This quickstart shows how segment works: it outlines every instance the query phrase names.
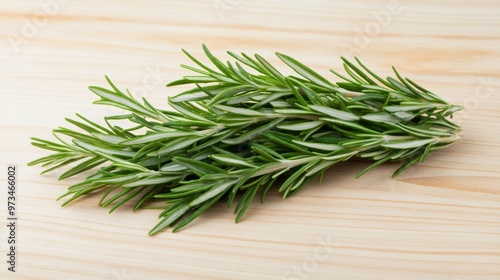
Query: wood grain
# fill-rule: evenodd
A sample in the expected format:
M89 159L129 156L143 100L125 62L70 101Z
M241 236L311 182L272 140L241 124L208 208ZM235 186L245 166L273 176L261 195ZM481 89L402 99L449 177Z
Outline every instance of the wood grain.
M8 273L3 259L0 268L0 279L457 279L500 279L500 273L500 108L500 5L498 1L385 1L218 1L43 1L0 1L0 164L14 163L19 165L18 216L18 273ZM96 207L99 196L91 196L63 209L55 199L80 178L57 182L58 171L40 177L40 167L26 167L27 162L46 153L29 145L29 136L50 137L50 129L64 124L64 118L79 112L94 120L119 111L90 104L96 98L86 89L90 85L105 85L103 75L109 75L120 88L131 88L136 96L145 97L157 106L165 106L166 97L177 92L163 85L187 73L177 66L188 62L179 49L184 48L200 56L202 43L206 43L218 56L227 50L257 52L279 65L275 50L292 55L326 75L329 68L340 69L339 55L360 57L377 72L390 74L390 66L395 65L403 73L451 102L465 105L465 110L454 116L463 127L462 140L450 148L437 152L396 179L389 177L398 164L387 164L355 180L354 175L367 165L362 162L341 163L326 174L323 184L313 183L291 199L282 200L276 192L270 194L265 204L253 203L242 223L235 225L232 211L222 204L216 206L183 231L175 234L165 232L149 238L146 233L156 222L157 211L145 210L133 214L125 207L108 216L106 209ZM2 224L6 217L4 188L0 197ZM5 226L1 226L0 236L7 235ZM2 237L2 256L7 245Z

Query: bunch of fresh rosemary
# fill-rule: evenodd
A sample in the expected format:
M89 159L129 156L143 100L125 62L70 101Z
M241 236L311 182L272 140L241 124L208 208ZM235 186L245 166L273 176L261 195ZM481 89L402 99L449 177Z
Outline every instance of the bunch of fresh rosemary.
M223 199L231 206L237 194L242 193L235 208L237 222L260 190L262 199L277 180L283 178L278 189L286 197L292 195L335 163L355 157L370 159L374 161L357 176L386 161L406 161L396 172L395 176L416 162L424 160L430 152L446 147L458 140L459 127L445 118L462 107L448 103L409 79L403 77L394 69L395 78L380 78L356 59L357 65L343 58L346 75L331 71L342 80L334 84L291 57L278 53L278 57L299 75L286 77L259 55L251 56L227 52L235 61L224 63L215 57L203 46L206 55L214 66L208 66L184 51L196 66L181 65L194 73L167 86L192 84L193 88L168 99L171 109L160 109L153 106L146 100L138 101L129 92L123 93L107 78L111 89L89 87L100 99L94 103L114 106L126 110L127 114L105 117L106 127L77 114L78 119L66 119L78 129L60 127L52 131L59 143L32 137L34 146L53 151L51 155L33 161L29 165L40 164L50 167L45 172L73 163L74 166L61 175L61 180L99 166L95 173L76 185L70 186L67 193L61 197L70 197L63 205L87 194L99 191L105 192L99 206L111 206L111 211L131 200L135 201L134 211L151 200L163 200L165 205L160 222L149 232L150 236L171 225L175 232L185 226L216 202ZM117 122L124 120L133 125L118 126Z

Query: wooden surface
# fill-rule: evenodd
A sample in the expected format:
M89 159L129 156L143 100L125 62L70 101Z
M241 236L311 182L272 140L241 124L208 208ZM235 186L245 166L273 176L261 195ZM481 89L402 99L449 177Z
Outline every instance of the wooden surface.
M232 0L196 1L98 1L45 0L41 1L0 1L0 152L1 174L0 279L370 279L500 279L500 96L500 5L498 1L402 1L398 2L382 1L258 1ZM29 136L51 138L50 131L78 112L94 120L120 111L90 104L96 97L86 88L90 85L105 85L104 74L109 75L120 88L131 88L136 96L145 97L159 107L166 105L166 97L178 92L163 85L187 73L177 65L188 62L179 49L185 48L196 55L201 55L201 43L205 43L219 56L226 50L259 53L274 63L279 63L272 53L279 51L293 56L331 78L327 69L340 69L339 55L358 56L377 72L388 75L392 64L406 75L452 102L465 105L465 110L454 116L463 127L463 138L458 144L435 153L394 180L389 177L398 164L386 164L356 180L353 176L368 163L358 162L338 164L327 173L323 184L312 183L293 198L282 200L276 192L270 194L265 204L253 203L242 223L234 224L232 211L220 203L180 233L165 232L149 238L146 233L157 221L157 211L147 209L133 214L125 208L108 215L107 210L96 207L98 196L89 197L63 209L55 199L80 178L57 182L58 171L40 177L41 167L27 167L25 163L48 153L30 146ZM18 273L9 273L5 262L6 236L6 166L9 162L19 166L18 210Z

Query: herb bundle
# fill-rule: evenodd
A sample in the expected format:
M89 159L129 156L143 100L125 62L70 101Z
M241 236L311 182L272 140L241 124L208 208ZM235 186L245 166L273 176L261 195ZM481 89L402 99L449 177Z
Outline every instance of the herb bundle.
M61 175L60 180L101 167L81 182L71 186L62 197L68 198L63 205L91 193L101 191L103 195L99 205L111 208L110 212L130 201L134 201L134 211L153 201L165 201L159 222L148 234L153 234L172 226L174 231L181 229L218 201L227 200L229 207L237 200L235 208L236 221L239 221L259 191L262 201L270 187L277 186L285 198L295 194L311 180L322 175L331 165L355 157L374 161L357 176L387 161L404 161L394 176L418 161L424 161L430 152L449 146L458 140L459 127L447 118L462 107L447 102L394 70L395 77L381 78L356 59L354 63L342 57L345 74L331 71L340 81L333 83L298 61L286 55L277 53L278 58L299 75L285 76L262 57L227 52L235 60L224 63L203 46L204 51L212 65L204 64L184 50L194 66L181 65L194 73L166 86L191 85L191 89L169 98L170 109L159 109L144 99L136 100L129 91L122 92L106 77L110 88L89 87L100 99L93 103L123 108L128 113L104 118L106 125L100 125L78 114L76 119L66 119L74 128L62 127L52 130L57 142L32 137L32 145L54 152L28 164L49 166L43 173L71 164L71 168ZM125 120L126 126L118 125Z

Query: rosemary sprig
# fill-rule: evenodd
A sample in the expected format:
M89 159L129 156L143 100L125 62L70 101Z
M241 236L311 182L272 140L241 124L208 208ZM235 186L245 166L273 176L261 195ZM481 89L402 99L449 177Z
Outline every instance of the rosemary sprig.
M206 65L184 51L196 66L181 65L196 74L171 82L168 86L192 84L193 88L168 99L171 109L158 109L144 99L136 100L130 92L123 93L106 77L111 89L90 86L91 91L101 98L94 103L113 106L124 109L128 114L105 117L106 128L78 114L76 119L67 119L75 128L58 128L53 131L58 143L32 137L32 145L55 152L30 163L49 167L45 172L74 163L79 162L59 177L64 179L99 166L98 170L83 181L70 187L62 197L69 197L63 205L95 191L104 191L100 206L111 206L110 212L130 201L135 200L134 211L150 201L160 200L165 202L160 221L149 233L154 234L171 225L176 231L182 228L219 200L226 199L231 207L237 193L243 193L235 208L236 222L240 219L260 189L262 200L278 178L286 178L279 188L285 198L291 196L336 163L355 157L371 159L373 163L360 172L358 176L387 161L406 161L393 175L396 176L417 161L424 161L430 152L443 148L457 141L460 128L446 118L462 107L450 104L412 81L403 77L394 69L395 78L380 78L357 59L355 64L342 57L346 75L331 71L342 80L334 84L295 59L283 54L276 55L299 76L285 76L260 56L239 55L229 52L234 61L223 63L203 46L206 55L213 66ZM128 121L125 128L116 124L121 121Z

